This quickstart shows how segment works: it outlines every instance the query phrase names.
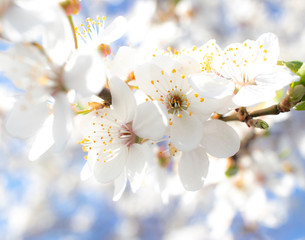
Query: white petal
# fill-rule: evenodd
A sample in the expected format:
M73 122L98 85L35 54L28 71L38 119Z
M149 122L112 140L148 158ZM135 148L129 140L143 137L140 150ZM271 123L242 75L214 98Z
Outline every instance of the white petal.
M54 141L52 131L53 127L54 115L49 115L43 125L39 130L35 137L34 141L29 152L29 160L33 161L37 160L45 153L49 150L54 143Z
M222 98L226 96L232 95L232 94L234 90L234 85L232 81L218 76L216 74L210 73L203 73L199 74L194 74L189 77L189 82L193 89L197 92L202 96L204 97L217 98L217 99Z
M111 76L117 76L122 79L126 79L128 75L129 74L133 71L136 64L137 59L136 56L136 50L132 48L124 46L120 47L115 57L111 63L110 64L109 69Z
M240 140L238 135L233 128L224 122L217 120L206 121L203 125L203 137L201 143L204 148L205 148L206 152L210 154L215 157L222 158L229 157L233 155L239 150L240 144Z
M121 197L126 187L127 181L127 177L126 170L124 169L119 177L115 179L114 184L114 188L113 201L118 201Z
M27 138L33 135L42 125L46 119L48 115L49 111L47 106L47 102L45 101L37 103L29 103L25 98L21 98L18 102L16 102L12 110L9 114L5 125L6 129L12 136L22 138Z
M195 150L187 152L183 152L179 163L178 169L178 173L181 181L185 189L189 191L195 191L199 190L203 186L204 180L207 174L209 165L209 160L207 155L204 150L205 149L199 148L195 149Z
M263 46L259 49L261 49L261 55L265 56L266 60L265 63L276 64L279 56L280 51L278 38L277 37L275 34L269 32L269 33L262 34L257 40L259 46ZM262 52L266 50L266 53Z
M263 86L249 85L241 88L236 95L232 99L235 104L239 106L249 107L265 101L270 100L275 97L275 91L269 88Z
M171 127L170 128L170 133L171 141L175 147L179 150L184 151L188 151L192 150L196 148L200 142L202 137L202 125L199 119L195 116L190 116L182 111L181 116L181 118L177 117L178 116L173 116L173 123Z
M76 52L67 64L64 70L64 82L65 86L69 89L73 89L84 97L91 96L94 92L94 94L98 94L102 89L106 81L104 63L101 58L96 51L86 51Z
M44 11L42 14L48 17L48 23L44 25L43 32L42 43L43 47L47 54L52 60L52 62L60 66L64 65L68 58L71 54L74 49L74 43L72 31L68 20L64 12L61 8L59 4L52 4L54 5L47 10L49 11Z
M169 76L166 71L165 71L157 65L149 63L145 63L135 68L135 72L134 73L137 84L142 91L154 98L159 98L161 94L162 95L166 95L168 90L172 88L170 87L169 82Z
M157 66L163 70L165 71L163 72L169 73L171 72L176 62L173 58L165 55L159 55L155 57L150 61Z
M119 38L126 32L127 28L127 22L125 18L121 16L120 16L116 18L115 18L109 26L107 26L100 37L100 38L102 42L100 43L108 43L108 44L118 39Z
M120 79L116 77L109 79L109 86L112 98L112 105L114 109L118 115L120 119L121 120L126 123L130 122L133 118L135 113L136 107L136 102L132 92L129 88L126 83L125 83Z
M81 181L84 181L88 179L92 176L92 172L90 168L89 169L89 165L88 162L86 162L81 171L80 177Z
M58 93L55 98L55 101L53 109L54 115L53 136L55 143L54 147L56 151L62 151L66 144L69 139L72 130L73 124L72 125L73 118L73 114L71 105L68 101L67 97L65 93Z
M216 112L222 114L224 114L233 109L238 107L232 102L233 95L232 95L219 99L205 98L203 107L210 110L209 113Z
M38 33L40 33L42 29L42 24L36 24L42 21L41 17L38 12L28 10L26 11L15 4L11 4L9 8L1 18L3 26L3 35L7 38L15 42L24 41L37 41L39 37Z
M127 164L127 172L128 176L131 186L132 191L135 192L138 190L142 183L147 163L153 155L152 149L147 145L149 144L134 144L130 147L129 152L129 154Z
M111 160L106 162L94 160L93 161L95 162L92 168L94 176L99 182L103 183L107 183L112 181L116 179L122 172L125 166L126 161L128 156L128 149L126 148L122 148L120 152L116 157ZM88 155L88 159L89 161L89 156Z
M147 139L153 140L157 140L163 137L164 134L167 127L167 120L166 116L162 110L161 111L161 106L156 102L145 102L137 106L136 113L133 122L133 129L136 134L137 135L142 138Z
M266 86L271 88L274 90L279 90L293 82L298 81L300 77L296 75L290 70L287 67L274 65L276 66L271 66L266 69L265 69L257 76L256 77L256 84L259 85Z

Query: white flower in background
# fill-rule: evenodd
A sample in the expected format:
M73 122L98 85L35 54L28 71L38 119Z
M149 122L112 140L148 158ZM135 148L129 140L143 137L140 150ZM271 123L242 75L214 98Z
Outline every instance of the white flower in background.
M219 120L207 120L202 125L202 138L198 148L192 151L183 152L179 163L178 169L178 173L181 181L185 189L190 191L194 191L198 190L203 186L206 176L208 172L209 161L207 153L217 158L226 158L231 156L235 154L239 149L240 145L240 141L239 137L232 127L225 123Z
M87 18L85 24L80 24L80 26L75 28L78 38L83 41L79 41L80 48L91 49L97 49L101 51L104 56L110 55L111 51L109 44L120 38L127 30L127 22L125 18L121 16L117 17L113 21L109 26L105 27L105 22L106 18L104 15L101 19L99 16L96 20L92 20L91 18Z
M60 5L58 0L51 1L29 0L2 0L0 4L0 35L4 38L14 42L27 41L41 41L43 34L55 34L57 42L48 42L51 48L51 43L58 45L62 44L68 40L73 44L72 35L72 31L70 27L65 13Z
M128 81L129 84L131 80L134 80L134 74L133 72L136 66L138 65L142 58L139 54L137 50L133 48L125 46L121 46L118 50L114 58L108 65L108 75L111 76L116 76L120 78Z
M221 100L213 100L205 99L202 97L191 88L187 80L189 74L201 72L201 65L193 58L187 55L171 56L161 55L154 58L149 62L138 66L135 70L135 77L137 84L141 90L154 99L161 101L166 107L168 114L170 139L173 144L178 150L189 151L196 148L202 139L202 121L207 120L214 111L220 110L225 101Z
M33 136L42 126L46 124L52 129L49 135L54 139L44 138L39 132L40 142L49 141L45 150L50 147L55 142L54 148L58 150L62 149L69 137L72 127L72 120L73 114L71 106L67 93L71 90L75 90L77 94L88 96L97 91L101 90L105 82L103 63L98 56L88 54L86 55L75 52L74 54L65 65L60 65L55 61L47 56L42 47L35 44L17 44L5 52L0 52L1 70L16 86L25 91L24 95L16 103L8 117L6 123L6 128L11 135L15 137L26 138ZM37 159L43 152L34 155L30 153L30 159ZM50 114L54 114L54 120L49 119ZM64 56L57 56L58 59ZM98 81L96 85L95 81Z
M207 97L221 98L229 95L233 96L233 102L239 106L251 106L274 98L277 90L279 90L293 82L298 80L298 76L294 75L289 69L283 66L278 66L277 62L279 55L279 46L278 39L273 33L267 33L260 36L256 41L248 40L242 43L237 43L231 44L222 52L210 55L215 66L210 70L214 75L203 73L190 76L189 81L192 87L201 95Z
M111 78L109 84L112 100L112 108L94 111L85 116L81 125L85 138L83 142L88 153L87 162L84 168L84 172L89 170L99 182L104 183L115 181L115 187L114 200L119 199L125 189L127 176L131 183L132 190L135 191L140 187L144 173L147 161L154 156L149 140L158 140L163 137L166 130L166 119L157 104L153 102L147 102L137 105L132 92L124 82L118 78Z

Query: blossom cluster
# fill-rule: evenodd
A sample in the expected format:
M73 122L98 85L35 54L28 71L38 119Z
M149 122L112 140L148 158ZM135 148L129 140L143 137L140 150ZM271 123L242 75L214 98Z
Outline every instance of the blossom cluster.
M209 155L218 158L227 158L237 153L240 146L240 139L234 129L225 122L213 117L215 113L226 114L239 107L251 107L274 98L277 91L298 80L298 76L292 73L287 67L278 65L279 53L279 39L272 33L264 33L256 40L247 40L241 43L233 43L222 49L214 40L210 40L201 46L188 49L176 50L170 48L166 51L157 50L153 53L139 53L136 49L124 46L120 47L114 57L111 51L111 44L125 33L128 22L122 17L118 17L107 27L106 17L88 18L84 24L72 28L62 4L52 0L47 8L37 3L31 6L30 2L13 0L0 6L1 36L13 44L9 49L0 53L1 71L23 92L6 120L6 129L12 136L24 138L36 136L28 157L32 160L40 158L49 148L59 152L64 148L74 128L81 131L83 138L80 142L87 153L86 162L81 174L82 180L92 176L101 183L114 182L114 200L120 199L129 180L132 191L138 190L150 168L157 165L159 175L168 169L176 171L184 188L190 191L197 191L203 186L209 167ZM31 23L31 28L18 30L19 24L11 20L17 10L22 19L22 13L35 12L35 24ZM163 177L157 179L161 191L164 186ZM25 16L24 21L32 21L31 17ZM75 118L80 118L77 124L73 124Z

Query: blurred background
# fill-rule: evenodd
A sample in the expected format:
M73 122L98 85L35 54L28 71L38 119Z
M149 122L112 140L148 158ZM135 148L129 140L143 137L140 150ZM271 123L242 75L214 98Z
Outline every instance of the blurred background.
M138 240L153 240L158 239L171 240L266 239L286 240L305 239L305 142L304 113L295 111L263 119L271 125L268 131L258 131L251 129L240 123L230 123L238 132L242 140L241 151L232 159L211 159L208 177L204 188L197 192L185 192L177 179L174 165L169 170L165 181L166 189L161 194L155 184L154 172L150 173L137 194L132 193L128 187L119 202L112 201L113 185L100 185L92 179L80 181L80 172L85 162L81 146L76 142L80 140L78 133L73 134L64 153L58 154L50 153L42 159L34 162L29 161L27 156L32 139L25 141L10 137L2 127L8 112L12 107L19 90L7 79L2 76L0 80L0 224L0 239L9 240L27 239L36 240L58 239L63 240L84 239L119 240L123 239ZM305 60L305 28L304 24L305 4L303 0L128 0L82 0L81 12L73 18L77 26L88 17L107 16L108 23L117 16L121 15L127 18L128 24L127 33L117 42L113 52L120 46L126 45L145 51L170 47L179 49L202 45L210 39L216 39L219 45L224 48L228 43L241 42L247 39L256 39L264 32L274 32L279 38L281 50L280 56L282 60ZM236 174L225 174L228 168L233 166L238 170ZM6 46L1 44L2 50Z

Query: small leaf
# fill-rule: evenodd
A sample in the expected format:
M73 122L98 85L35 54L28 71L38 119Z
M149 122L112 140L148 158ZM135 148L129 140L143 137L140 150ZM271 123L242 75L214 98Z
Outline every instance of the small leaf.
M295 110L300 111L304 111L305 109L305 101L303 101L299 103L294 107Z
M300 68L298 69L297 74L301 76L304 75L305 75L305 64L302 64Z
M264 121L260 119L253 119L253 126L257 128L263 129L265 130L269 128L269 125Z
M235 173L236 175L238 171L238 167L235 165L230 166L226 171L225 174L227 177L231 177L235 175Z
M299 61L292 61L288 62L283 62L285 66L286 65L293 73L297 73L302 66L303 64L303 62Z

